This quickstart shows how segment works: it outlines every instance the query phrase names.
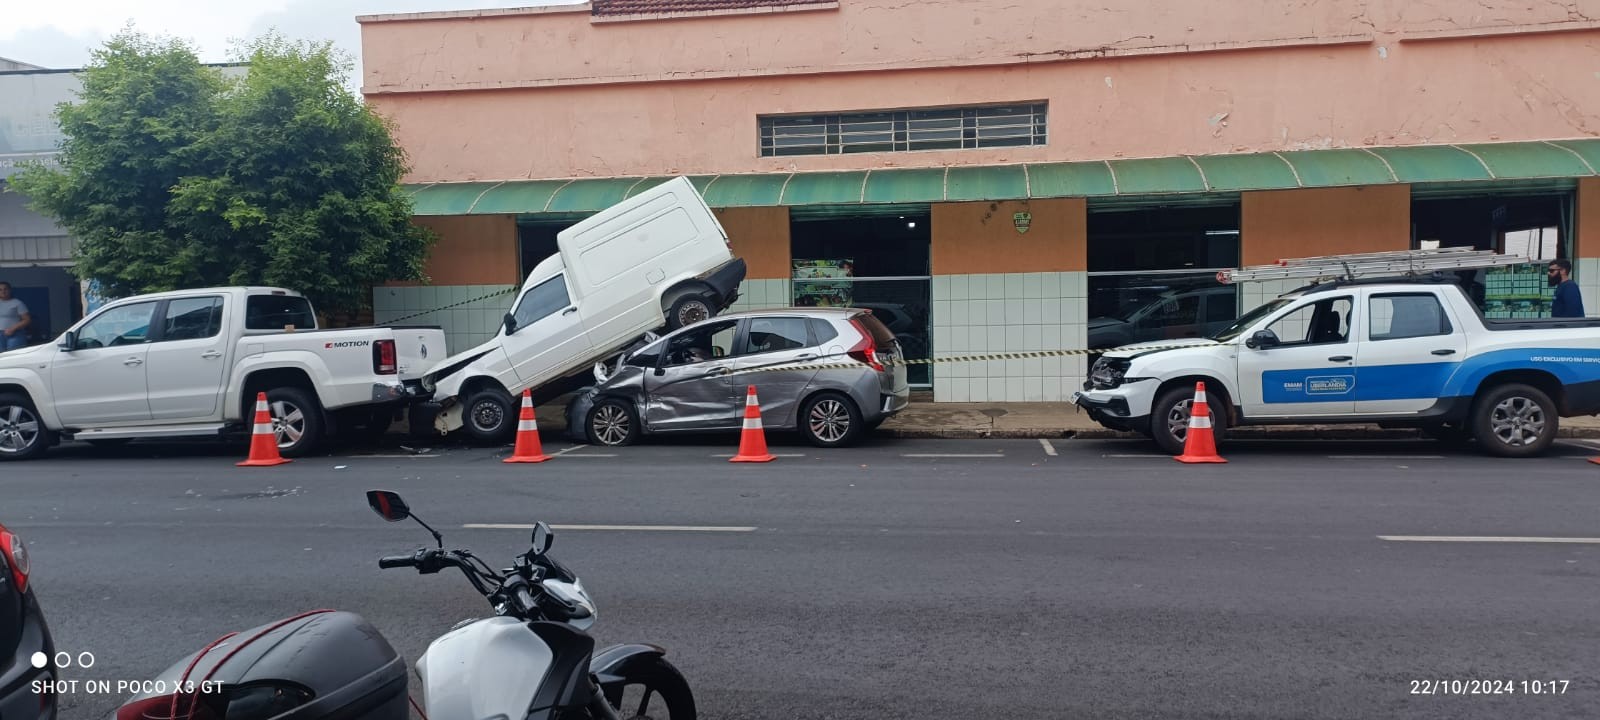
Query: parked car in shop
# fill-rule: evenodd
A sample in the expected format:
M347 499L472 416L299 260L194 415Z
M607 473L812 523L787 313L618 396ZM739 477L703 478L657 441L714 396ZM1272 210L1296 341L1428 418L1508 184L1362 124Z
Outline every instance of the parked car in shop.
M56 680L53 661L55 650L49 629L30 582L31 568L26 547L19 536L0 524L0 716L9 720L54 720L57 712L57 694L53 692L36 693L35 682ZM41 653L48 659L43 669L34 664L34 656Z
M1092 349L1110 348L1138 342L1182 338L1206 337L1228 326L1238 316L1237 295L1233 287L1212 287L1184 291L1168 292L1120 317L1102 317L1089 319L1087 330L1087 348Z
M500 443L515 433L517 396L531 389L536 403L582 387L591 364L625 350L647 332L688 326L719 314L734 303L747 270L744 261L733 256L727 234L689 180L680 177L635 195L559 233L557 253L537 265L524 282L515 305L495 337L474 348L440 362L422 380L437 404L434 427L443 434L462 429L477 442Z
M796 430L810 443L823 448L850 445L909 404L909 387L902 352L893 333L870 312L853 308L797 308L733 313L674 332L621 357L614 365L595 367L596 385L578 394L567 406L568 431L575 440L598 445L628 445L649 434L689 431L738 431L741 427L748 386L756 386L765 430ZM806 365L838 363L847 367L818 369Z
M187 290L135 296L113 301L74 325L54 343L0 355L0 461L40 456L62 436L97 444L116 444L135 439L214 436L249 430L257 394L266 392L280 453L291 458L312 454L332 435L383 432L398 409L419 399L421 373L429 359L445 355L445 333L436 326L408 326L320 329L311 302L298 293L280 288L234 287Z

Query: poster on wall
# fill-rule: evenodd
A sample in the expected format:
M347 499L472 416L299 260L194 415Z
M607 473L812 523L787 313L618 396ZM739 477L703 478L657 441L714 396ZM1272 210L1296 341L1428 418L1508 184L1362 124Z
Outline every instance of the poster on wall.
M793 259L792 266L794 305L804 307L846 307L852 303L852 284L849 279L854 277L853 258L838 259Z

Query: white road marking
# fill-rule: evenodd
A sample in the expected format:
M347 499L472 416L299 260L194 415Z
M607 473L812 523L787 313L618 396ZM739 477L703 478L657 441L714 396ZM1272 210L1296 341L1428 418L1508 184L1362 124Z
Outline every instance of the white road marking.
M1376 536L1382 540L1396 542L1444 542L1467 543L1537 543L1560 544L1600 544L1600 538L1593 538L1529 537L1497 536Z
M1102 457L1107 458L1168 458L1172 456L1158 454L1103 454Z
M1327 459L1346 459L1350 460L1359 459L1392 460L1444 459L1446 456L1438 455L1328 455Z
M659 525L551 525L551 530L578 531L630 531L653 532L753 532L759 528L751 526L681 526ZM530 530L534 528L534 524L496 523L486 523L482 524L464 524L462 528L473 529Z
M772 456L776 458L800 458L807 457L805 453L785 454L781 454L773 453ZM717 458L723 458L723 459L735 457L735 454L714 454L710 457Z
M972 453L968 454L952 453L903 453L900 457L913 458L1005 458L1004 454L1000 453Z
M1600 441L1576 439L1566 441L1575 444L1581 445L1591 449L1600 449Z
M586 453L584 454L575 454L563 456L568 459L595 458L615 458L620 456L618 454L610 453Z
M438 454L407 454L375 454L353 455L347 457L354 458L435 458L441 456Z
M1040 438L1039 441L1044 450L1047 455L1053 457L1058 456L1058 452L1048 439Z

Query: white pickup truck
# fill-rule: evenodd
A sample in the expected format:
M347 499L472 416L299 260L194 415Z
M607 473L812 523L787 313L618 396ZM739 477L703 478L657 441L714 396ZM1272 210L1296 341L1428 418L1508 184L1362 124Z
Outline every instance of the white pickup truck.
M1600 414L1600 319L1487 320L1456 282L1438 279L1340 280L1301 288L1256 308L1211 338L1181 341L1120 348L1106 353L1095 363L1088 381L1072 400L1105 427L1150 435L1167 453L1181 453L1196 381L1205 381L1216 431L1220 438L1228 425L1374 423L1389 427L1416 427L1443 440L1474 440L1489 454L1511 457L1538 455L1556 439L1559 417Z
M73 326L56 343L0 354L0 461L40 456L63 435L98 444L112 444L140 438L212 436L250 427L257 393L266 391L281 454L292 457L309 454L334 432L383 432L398 406L416 397L425 365L446 355L444 332L435 327L384 327L320 330L310 302L298 293L276 288L237 287L189 290L137 296L113 301Z

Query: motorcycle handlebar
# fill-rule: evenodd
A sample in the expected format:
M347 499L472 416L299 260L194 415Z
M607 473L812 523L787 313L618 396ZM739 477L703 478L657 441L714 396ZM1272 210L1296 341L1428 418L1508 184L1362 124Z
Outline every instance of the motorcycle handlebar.
M387 569L405 567L414 567L416 564L416 558L412 555L397 555L395 556L386 556L379 559L379 567L382 569Z

